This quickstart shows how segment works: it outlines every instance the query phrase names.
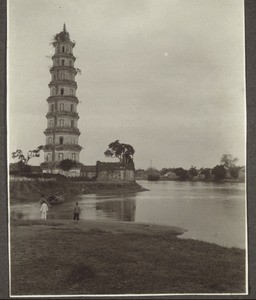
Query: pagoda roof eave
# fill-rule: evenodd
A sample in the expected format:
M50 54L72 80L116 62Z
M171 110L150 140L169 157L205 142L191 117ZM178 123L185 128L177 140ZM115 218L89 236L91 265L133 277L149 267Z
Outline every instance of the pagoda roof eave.
M72 46L72 48L76 46L74 45L77 43L70 41L72 40L58 40L60 41L55 41L51 44L55 47L60 44L67 44Z
M68 95L54 95L56 96L51 96L47 98L47 102L50 103L54 103L56 101L71 101L77 104L79 103L79 101L77 97L76 96Z

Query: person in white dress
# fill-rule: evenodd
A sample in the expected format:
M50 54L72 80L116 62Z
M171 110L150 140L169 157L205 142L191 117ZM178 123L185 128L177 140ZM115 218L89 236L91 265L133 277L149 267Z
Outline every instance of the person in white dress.
M41 212L41 218L42 220L46 220L47 218L48 205L44 202L41 206L40 210Z

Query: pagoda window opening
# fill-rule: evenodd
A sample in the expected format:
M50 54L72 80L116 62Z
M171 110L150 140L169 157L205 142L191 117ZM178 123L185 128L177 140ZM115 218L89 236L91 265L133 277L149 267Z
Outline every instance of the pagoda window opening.
M49 137L48 140L48 144L52 144L52 137Z
M75 153L72 153L72 160L76 161L74 160L76 160L76 157Z
M72 64L72 60L69 60L69 65L71 68Z
M62 51L64 54L65 50L65 47L63 45L62 47Z
M51 104L50 107L50 111L53 112L54 110L54 104Z
M55 88L52 88L51 91L51 96L54 96L55 94Z
M64 88L61 88L61 95L64 95Z
M64 125L64 119L60 119L59 122L60 127L63 127Z
M59 141L60 145L63 145L64 138L61 136L60 138L59 136Z
M61 59L61 65L64 66L65 64L65 60L63 59Z
M64 111L64 103L60 103L60 111Z
M71 120L71 127L74 128L74 120Z
M63 159L63 153L59 153L58 155L59 161L62 161Z
M61 80L64 80L65 78L65 74L62 73L61 76Z
M74 105L72 104L70 104L70 111L73 112L74 112Z
M53 127L53 120L50 120L49 126L52 127Z

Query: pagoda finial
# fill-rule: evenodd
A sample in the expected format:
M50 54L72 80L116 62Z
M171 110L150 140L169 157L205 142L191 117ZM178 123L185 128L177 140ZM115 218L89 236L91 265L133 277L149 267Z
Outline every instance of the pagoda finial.
M64 23L63 30L65 33L66 29L66 24Z

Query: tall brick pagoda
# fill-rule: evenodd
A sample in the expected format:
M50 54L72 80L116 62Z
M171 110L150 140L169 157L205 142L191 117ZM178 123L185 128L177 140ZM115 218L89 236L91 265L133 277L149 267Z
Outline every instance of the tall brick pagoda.
M79 117L77 111L78 100L76 96L77 84L75 80L77 69L73 66L76 59L73 54L73 50L75 43L71 41L68 33L64 24L63 30L55 36L53 44L55 51L54 55L52 56L53 64L50 70L51 76L51 80L49 84L50 91L50 95L47 100L48 104L48 111L46 116L47 120L47 127L44 133L46 137L46 144L44 147L44 163L41 164L44 173L63 173L61 169L58 166L59 162L66 159L70 159L79 163L79 155L82 148L78 143L78 139L80 135L80 131L77 127ZM72 168L69 175L76 176L80 173L80 168Z

